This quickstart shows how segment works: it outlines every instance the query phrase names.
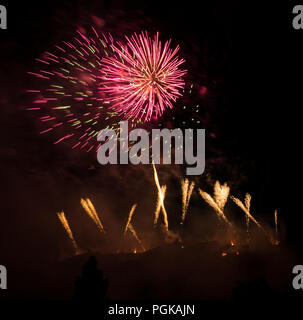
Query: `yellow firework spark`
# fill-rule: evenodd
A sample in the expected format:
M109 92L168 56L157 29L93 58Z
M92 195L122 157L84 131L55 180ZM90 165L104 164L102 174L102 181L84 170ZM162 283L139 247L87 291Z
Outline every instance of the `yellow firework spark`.
M57 212L57 215L61 223L68 235L68 236L70 239L74 248L76 255L81 253L81 251L77 244L75 240L72 232L68 222L65 215L64 211L60 211L62 212Z
M219 181L216 181L214 187L214 199L220 209L223 211L224 208L227 201L230 190L229 186L225 183L221 185Z
M88 198L87 197L86 201L93 214L95 221L95 222L99 228L101 232L102 231L105 232L104 229L104 228L98 215L90 199Z
M129 222L128 229L132 234L137 241L139 245L140 245L143 250L143 251L147 251L146 250L141 241L137 235L137 234L132 224L130 223Z
M186 211L186 207L187 199L188 187L189 181L186 177L184 180L181 180L182 199L182 212L181 223L183 223L185 219Z
M104 228L95 209L95 208L92 203L90 199L88 197L86 200L81 198L81 200L80 202L82 206L91 219L92 219L97 226L98 228L101 232L105 232Z
M182 199L182 211L181 224L184 223L187 211L192 193L194 188L195 183L192 181L189 185L189 181L186 177L184 180L181 180Z
M129 213L128 219L125 227L124 233L125 235L127 231L131 222L132 217L137 205L138 204L134 204L131 209Z
M226 222L227 224L231 224L230 223L226 217L224 213L220 208L213 198L210 195L199 188L198 190L201 196L216 212L219 218Z
M251 215L250 210L249 212L250 206L251 196L247 193L245 197L245 203L248 204L248 207L245 206L242 202L242 201L237 198L233 196L231 196L231 198L242 210L247 216L250 219L261 229L266 233L265 231L262 227L260 223Z
M275 229L276 240L275 243L277 244L279 243L278 230L278 223L277 210L275 210L274 213Z
M249 235L249 221L250 221L248 216L246 215L245 214L246 220L246 226L247 232Z
M186 208L186 213L189 205L190 200L195 184L195 183L196 182L192 181L188 189L187 195Z
M249 193L246 193L244 201L245 206L250 213L251 196Z
M156 206L154 217L154 225L156 225L159 217L160 211L162 207L161 198L159 192L158 195ZM164 201L166 192L166 185L163 185L161 188L161 192L163 201Z
M168 230L168 224L167 213L164 204L164 199L162 194L160 185L157 172L154 163L152 163L154 172L154 178L158 191L158 195L160 199L161 205L163 216L165 227L166 230Z
M163 218L164 223L166 231L168 231L168 219L166 210L165 209L164 211L162 207Z

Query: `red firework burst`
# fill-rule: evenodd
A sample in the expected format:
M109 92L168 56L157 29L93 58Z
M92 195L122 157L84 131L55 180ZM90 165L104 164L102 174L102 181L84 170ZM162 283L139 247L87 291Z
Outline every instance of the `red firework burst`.
M153 118L156 119L161 116L166 108L173 108L173 102L182 95L180 91L184 88L185 84L182 78L187 72L178 68L185 61L178 58L177 54L179 47L178 45L174 50L170 48L170 40L165 43L163 48L157 32L153 40L148 36L147 32L142 32L140 35L134 34L130 38L126 37L127 42L126 45L119 42L112 45L113 55L102 59L102 71L100 91L106 93L110 102L112 103L111 108L120 115L124 115L125 118L144 122L149 121Z

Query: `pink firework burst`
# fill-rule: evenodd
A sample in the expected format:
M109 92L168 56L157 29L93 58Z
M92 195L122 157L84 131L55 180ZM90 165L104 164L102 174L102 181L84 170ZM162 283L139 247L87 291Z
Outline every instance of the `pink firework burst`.
M185 61L177 56L179 45L174 50L170 48L171 39L162 46L158 32L152 40L145 31L138 35L134 33L130 38L126 37L127 42L126 45L120 43L112 44L114 55L102 58L102 74L101 79L100 92L107 94L113 110L127 119L131 119L138 122L144 122L159 118L167 108L173 108L173 102L182 95L181 92L185 85L182 76L186 75L186 70L182 70L178 67Z
M26 109L35 113L40 123L40 134L52 134L54 144L67 143L71 145L72 149L76 148L87 152L97 151L101 144L95 139L100 129L109 128L119 130L118 119L113 110L108 110L105 97L99 94L99 87L101 64L102 57L108 55L111 50L110 46L114 40L110 34L100 34L94 28L87 30L79 30L70 41L64 41L55 46L51 51L45 51L37 60L37 65L34 72L27 72L36 80L30 82L31 88L26 91L31 95L31 103Z

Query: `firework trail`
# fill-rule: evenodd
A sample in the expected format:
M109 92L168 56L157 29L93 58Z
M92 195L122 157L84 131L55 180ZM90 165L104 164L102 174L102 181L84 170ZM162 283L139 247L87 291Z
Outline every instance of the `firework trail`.
M154 225L156 225L159 217L160 211L162 207L161 198L159 193L158 191L158 196L156 206L154 217ZM161 192L163 201L164 201L167 187L165 186L167 185L163 185L161 188Z
M141 247L143 251L147 251L146 250L141 241L138 237L136 232L132 224L130 223L129 222L128 229L132 234L137 241L138 243Z
M227 184L227 183L222 184L224 185L220 185L219 181L216 181L214 187L214 199L220 209L223 211L229 195L230 189Z
M247 216L250 219L267 235L267 233L261 225L251 214L249 208L250 210L250 204L251 198L250 194L247 193L244 200L245 204L241 203L243 202L237 198L233 196L231 196L231 198L242 210Z
M94 217L94 220L97 226L99 227L100 231L105 232L104 228L98 215L90 199L88 197L86 200L88 206L91 210L92 213Z
M278 223L277 210L275 210L274 213L275 230L275 235L276 237L275 244L279 244L278 229Z
M245 197L244 202L246 209L250 212L251 199L251 195L248 193L246 193Z
M245 214L246 224L246 231L249 236L249 221L250 221L248 216L246 215Z
M250 213L251 196L250 194L246 193L244 201L245 206ZM246 222L247 234L249 234L249 222L250 220L248 215L245 215L246 219Z
M109 95L109 99L112 103L111 108L120 115L123 115L126 119L130 119L141 122L151 121L151 119L160 117L167 108L173 108L173 102L182 95L180 91L184 88L185 84L182 78L187 72L178 68L185 61L178 58L177 54L179 47L178 45L173 51L170 47L171 40L165 42L163 48L158 33L151 39L145 31L140 34L134 34L130 38L126 37L126 44L119 43L111 45L115 53L102 59L102 84L99 91Z
M168 231L168 219L166 210L163 210L163 206L162 208L163 218L166 231Z
M182 213L181 224L184 221L186 212L185 210L186 210L187 197L189 181L186 177L184 180L181 180L181 184L182 198Z
M182 211L181 224L183 224L185 220L185 218L188 208L192 192L193 192L194 186L195 184L193 180L189 185L189 181L186 177L185 179L181 181L182 199Z
M158 191L158 195L159 199L160 199L163 216L165 227L166 231L168 231L168 222L167 213L164 204L164 197L163 197L159 181L158 176L155 165L152 162L154 174L154 178Z
M107 108L108 102L105 96L100 94L98 89L100 78L101 61L103 56L109 55L112 50L111 45L113 42L111 35L99 34L93 28L85 33L78 31L76 35L69 41L64 41L53 48L52 52L46 51L37 60L37 71L27 73L39 80L36 83L32 84L32 88L26 91L32 96L32 103L26 109L34 112L39 119L41 126L40 134L54 133L54 144L68 142L73 147L88 152L92 150L97 151L100 146L96 139L97 134L101 129L108 128L114 129L118 131L118 120L115 113Z
M229 192L229 188L226 184L222 185L217 181L215 184L214 189L214 197L213 199L210 195L199 188L198 190L201 196L216 212L220 220L222 220L226 222L226 223L230 225L231 224L226 217L223 210L227 200Z
M65 215L64 211L60 211L62 212L58 212L57 215L61 223L68 235L71 241L75 251L76 256L77 255L81 253L81 251L77 244L75 240L68 222L65 216Z
M130 225L133 214L136 208L137 204L134 204L131 209L129 213L128 219L125 227L124 233L125 235L128 229L129 229L129 225Z
M100 231L105 233L104 227L103 226L95 209L95 208L92 203L90 199L88 197L86 200L81 198L81 200L80 202L82 206L87 213L91 218L97 226Z

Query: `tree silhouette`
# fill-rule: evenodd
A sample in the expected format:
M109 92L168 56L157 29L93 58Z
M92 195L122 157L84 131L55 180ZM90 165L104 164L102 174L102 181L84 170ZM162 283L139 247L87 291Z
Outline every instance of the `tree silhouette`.
M97 268L98 263L96 258L92 255L88 260L83 266L81 275L76 279L76 285L74 297L74 300L85 302L92 302L90 301L98 302L98 305L104 304L107 290L109 284L108 279L103 277L103 272Z

